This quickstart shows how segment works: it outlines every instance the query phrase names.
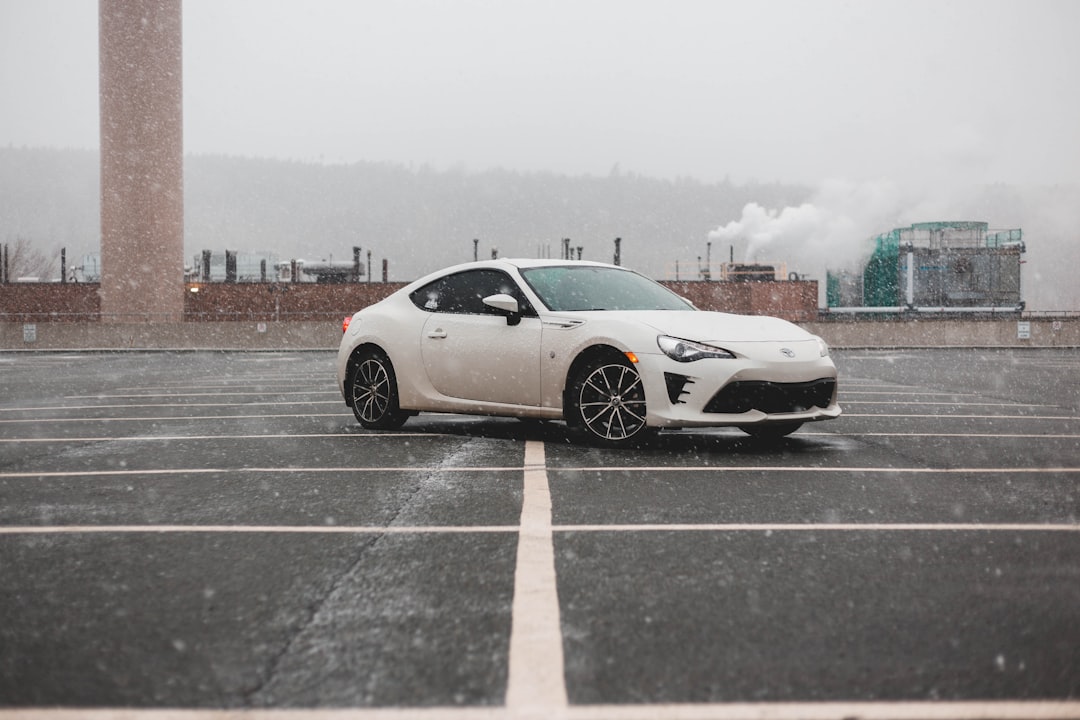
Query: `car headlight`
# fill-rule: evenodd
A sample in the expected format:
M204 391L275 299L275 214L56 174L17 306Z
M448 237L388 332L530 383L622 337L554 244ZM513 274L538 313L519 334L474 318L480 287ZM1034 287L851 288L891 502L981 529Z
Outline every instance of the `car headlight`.
M661 351L670 358L679 362L691 362L702 359L709 358L734 359L735 355L725 349L700 343L667 336L659 336L656 340Z
M827 343L820 337L814 336L818 343L820 355L822 357L829 357L829 349Z

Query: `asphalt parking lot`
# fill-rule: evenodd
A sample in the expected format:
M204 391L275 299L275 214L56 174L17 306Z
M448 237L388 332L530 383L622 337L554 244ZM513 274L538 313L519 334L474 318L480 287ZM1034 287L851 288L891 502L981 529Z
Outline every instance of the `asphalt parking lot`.
M0 715L72 716L97 708L119 717L159 710L351 710L359 717L733 718L738 717L1080 717L1080 350L951 350L837 351L844 415L770 444L727 430L669 432L634 451L610 451L570 443L561 424L422 414L392 434L362 431L335 391L332 353L0 353Z

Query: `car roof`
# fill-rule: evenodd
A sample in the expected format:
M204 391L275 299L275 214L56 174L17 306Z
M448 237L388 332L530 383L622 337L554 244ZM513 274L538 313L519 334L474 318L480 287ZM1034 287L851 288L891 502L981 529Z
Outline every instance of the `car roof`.
M557 259L513 258L499 258L495 259L475 261L444 267L419 278L403 288L404 292L409 292L416 288L424 285L439 277L471 269L484 268L492 268L504 270L514 269L519 270L540 267L573 266L592 267L604 267L625 270L629 269L608 263L580 260Z
M608 263L582 260L555 259L517 258L497 258L497 259L468 262L441 269L431 274L438 275L473 268L487 267L527 269L537 267L574 266L607 267L625 269Z
M582 266L605 267L619 267L609 263L581 260L559 259L506 258L499 259L518 268L544 267L555 266Z

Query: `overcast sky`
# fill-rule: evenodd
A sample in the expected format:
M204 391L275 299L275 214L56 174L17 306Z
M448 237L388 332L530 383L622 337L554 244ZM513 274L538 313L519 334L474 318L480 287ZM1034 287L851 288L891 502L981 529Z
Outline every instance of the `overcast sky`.
M767 257L787 259L821 280L825 267L853 261L867 251L867 239L890 228L930 220L984 220L994 228L1023 227L1029 250L1024 282L1030 307L1080 309L1080 290L1073 273L1080 254L1080 0L183 0L185 152L337 163L376 161L478 171L494 168L601 176L618 171L662 178L800 183L814 190L801 208L746 207L739 217L723 217L699 240L739 238ZM99 148L97 2L93 0L0 0L0 146Z
M1080 182L1080 3L1069 0L739 0L184 0L185 150L335 163L374 160L482 170L494 167L606 176L613 167L651 176L820 183L826 180L956 183L1047 183ZM98 148L97 3L93 0L0 0L0 145Z

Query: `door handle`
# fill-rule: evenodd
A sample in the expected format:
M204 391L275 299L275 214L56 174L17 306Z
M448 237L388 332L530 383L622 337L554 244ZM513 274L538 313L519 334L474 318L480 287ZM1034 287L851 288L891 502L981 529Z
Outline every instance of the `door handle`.
M429 332L427 336L432 339L443 339L447 337L447 333L441 329L436 329L436 330Z

